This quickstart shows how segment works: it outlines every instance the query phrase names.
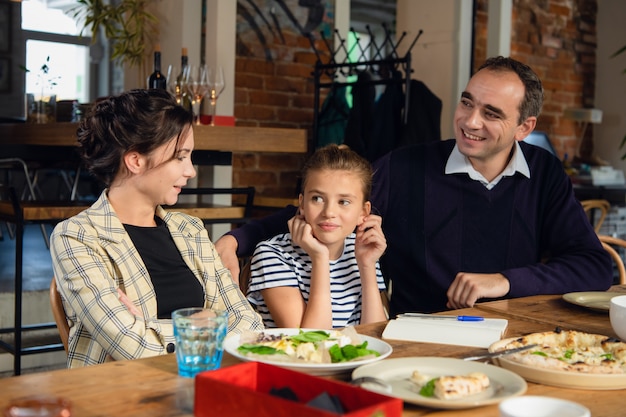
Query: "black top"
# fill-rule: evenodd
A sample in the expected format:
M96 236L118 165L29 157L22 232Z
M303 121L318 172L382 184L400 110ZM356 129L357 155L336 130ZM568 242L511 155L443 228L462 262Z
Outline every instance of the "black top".
M156 293L158 318L163 319L171 318L171 313L178 308L195 307L202 307L204 303L204 293L202 285L185 263L166 226L162 219L155 217L157 227L142 227L123 224L146 266Z

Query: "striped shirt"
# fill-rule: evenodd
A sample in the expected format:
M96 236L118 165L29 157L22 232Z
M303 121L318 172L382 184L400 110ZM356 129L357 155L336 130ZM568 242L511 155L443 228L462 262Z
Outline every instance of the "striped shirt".
M251 304L255 306L262 318L266 327L276 327L261 293L263 289L279 287L298 287L306 303L309 299L311 276L311 260L307 253L300 247L293 244L290 233L284 233L257 244L251 263L251 274L247 297ZM359 324L361 315L361 286L360 275L355 256L355 233L345 239L344 250L341 256L336 260L330 261L331 299L332 307L333 327L338 328ZM376 269L378 286L381 291L385 290L385 286L380 266L377 262Z

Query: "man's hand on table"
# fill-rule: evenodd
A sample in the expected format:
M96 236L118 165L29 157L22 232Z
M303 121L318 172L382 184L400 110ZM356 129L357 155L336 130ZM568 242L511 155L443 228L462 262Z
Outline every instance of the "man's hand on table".
M483 298L495 298L505 296L510 291L510 284L507 278L503 275L499 273L493 274L479 274L475 273L459 272L452 283L447 292L448 301L446 306L450 309L458 309L462 308L473 307L477 300Z

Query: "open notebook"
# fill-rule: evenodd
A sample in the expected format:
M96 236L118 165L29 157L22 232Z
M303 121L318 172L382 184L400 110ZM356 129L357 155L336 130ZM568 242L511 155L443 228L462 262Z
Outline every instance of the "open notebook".
M508 324L507 319L494 319L488 318L477 322L459 321L452 319L439 319L412 317L399 317L389 321L382 335L383 339L390 339L447 344L486 348L503 337Z

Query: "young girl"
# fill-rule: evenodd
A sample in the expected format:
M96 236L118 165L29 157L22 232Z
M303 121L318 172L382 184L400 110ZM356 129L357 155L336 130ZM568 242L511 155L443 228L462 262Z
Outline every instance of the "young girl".
M289 232L257 244L251 263L251 276L247 298L257 309L263 318L266 327L307 328L334 328L386 320L380 293L385 286L378 262L387 245L381 226L381 217L370 214L371 206L369 200L372 176L370 163L348 148L330 145L317 150L305 165L303 172L303 188L299 198L299 212L288 222ZM365 222L367 227L356 228Z
M194 143L191 113L180 107L168 92L156 89L130 91L97 102L91 112L82 120L77 133L81 157L90 172L106 185L99 199L87 210L57 225L51 237L51 252L54 271L70 326L67 367L80 367L113 360L134 359L172 352L175 348L171 314L175 309L194 306L229 310L229 331L262 330L261 319L248 302L220 260L201 220L184 214L164 210L161 206L175 204L181 190L196 173L191 159Z

